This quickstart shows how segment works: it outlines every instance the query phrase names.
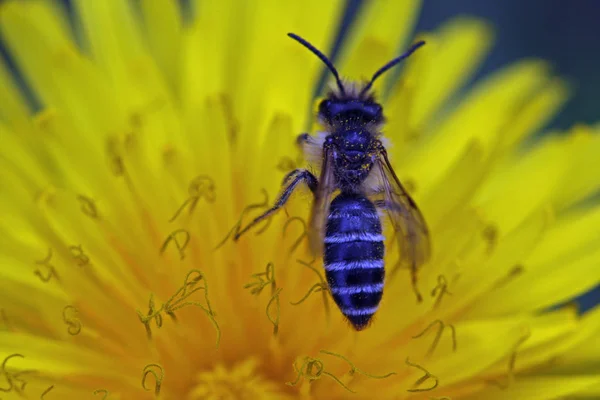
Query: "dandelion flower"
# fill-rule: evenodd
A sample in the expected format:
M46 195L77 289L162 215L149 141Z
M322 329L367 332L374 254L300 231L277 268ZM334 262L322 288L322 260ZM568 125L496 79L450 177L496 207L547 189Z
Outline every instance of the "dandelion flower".
M0 390L2 398L87 399L338 399L542 399L600 397L599 309L580 316L572 306L555 307L598 284L600 207L581 202L599 188L593 166L600 150L600 137L584 126L522 146L556 112L568 93L563 83L552 76L543 61L525 60L493 74L462 96L460 89L484 56L492 39L485 23L464 17L423 36L429 43L407 61L397 82L390 74L377 85L389 121L385 128L394 167L422 209L431 231L433 254L418 276L425 301L417 304L405 269L387 282L381 307L369 329L353 331L328 298L320 260L313 260L306 245L305 225L310 197L298 196L281 212L234 243L231 232L270 205L285 173L303 163L293 140L299 133L318 129L311 121L315 87L323 66L285 33L298 32L327 53L343 11L342 1L271 2L193 1L194 17L184 23L176 2L167 0L133 2L78 0L69 11L52 1L7 1L0 4L0 26L3 39L36 104L21 93L7 65L0 65L1 204L0 239ZM418 2L368 2L335 63L344 76L363 79L409 45ZM390 244L385 261L392 266L398 250Z

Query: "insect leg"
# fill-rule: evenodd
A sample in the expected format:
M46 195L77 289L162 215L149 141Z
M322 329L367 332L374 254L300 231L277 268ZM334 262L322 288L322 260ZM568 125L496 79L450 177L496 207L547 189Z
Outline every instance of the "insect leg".
M318 183L317 179L310 171L303 169L296 169L287 174L283 181L284 188L282 190L274 205L261 215L257 217L244 228L239 231L234 237L234 240L237 241L241 235L260 222L274 213L286 203L293 192L301 183L306 183L311 192L315 193Z
M398 250L405 254L401 254L401 256L404 260L408 260L411 276L411 285L416 296L418 303L422 302L422 296L417 286L418 280L418 267L416 258L413 253L408 258L406 253L411 251L411 246L403 245ZM377 208L397 213L401 215L405 215L406 211L402 206L393 202L382 200L376 200L374 203ZM415 232L409 228L408 232L395 232L396 235L400 234L404 236L404 241L414 239ZM399 268L398 265L390 272L390 279L396 274ZM397 227L393 228L397 230Z

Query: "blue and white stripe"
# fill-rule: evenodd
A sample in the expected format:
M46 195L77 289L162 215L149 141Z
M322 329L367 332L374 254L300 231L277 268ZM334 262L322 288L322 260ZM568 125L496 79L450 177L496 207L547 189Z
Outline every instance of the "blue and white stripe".
M333 243L344 243L361 241L364 242L381 242L385 240L385 237L381 234L376 234L365 232L353 232L349 233L340 233L324 237L324 241L326 244Z
M384 261L381 259L363 259L361 260L343 261L337 262L333 262L324 265L326 271L352 271L364 269L384 269Z
M341 310L344 315L349 316L369 316L374 314L378 310L378 306L373 306L375 307L353 308L342 308Z
M378 283L376 284L367 284L355 286L339 287L330 287L329 291L333 294L347 295L351 294L368 293L380 293L383 291L384 283Z
M359 208L354 209L346 210L340 210L333 213L328 216L328 219L346 219L359 218L362 220L368 219L379 220L379 215L376 211L372 212L363 210Z

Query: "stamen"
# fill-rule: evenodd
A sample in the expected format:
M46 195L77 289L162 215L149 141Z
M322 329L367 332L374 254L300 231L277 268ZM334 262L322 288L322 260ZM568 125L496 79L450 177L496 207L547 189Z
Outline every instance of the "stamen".
M274 327L273 329L273 333L276 337L279 329L280 315L280 300L279 295L283 288L277 288L271 298L267 304L266 309L266 313L267 317ZM272 317L269 311L272 304L275 304L275 317Z
M417 190L417 184L415 180L410 178L405 178L402 180L402 184L408 193L412 196L414 196Z
M492 224L488 224L484 229L482 232L482 235L484 239L488 244L488 253L491 253L495 247L499 236L499 232L497 227L496 226Z
M273 293L275 288L275 287L274 263L269 262L265 268L265 272L253 274L250 277L258 280L244 285L244 289L250 289L251 295L259 295L266 286L270 284Z
M206 175L199 175L190 182L188 189L189 198L182 204L169 221L169 222L173 222L189 204L188 215L191 216L199 200L204 197L208 203L212 203L216 200L215 185L214 180L210 177Z
M155 309L154 300L154 295L150 293L149 308L148 314L144 315L137 309L139 320L144 324L149 339L153 338L149 323L154 319L158 328L162 327L162 313L163 311L174 320L176 320L175 311L187 306L198 306L207 315L217 331L216 346L218 348L221 336L221 331L219 326L215 319L215 314L211 307L208 295L208 283L203 273L199 270L193 268L186 276L183 286L178 289L176 293L167 300L159 309ZM206 306L199 302L184 301L190 296L199 291L203 289ZM195 287L200 281L204 281L204 286ZM189 278L194 274L198 275L193 279Z
M306 356L303 360L303 363L299 369L295 360L293 366L297 376L293 382L286 382L286 385L291 386L295 386L299 382L301 378L307 379L309 383L319 379L324 375L328 376L335 381L348 392L357 393L348 387L338 378L334 375L324 370L324 365L322 360Z
M94 200L86 196L82 195L78 195L77 198L79 201L81 205L81 211L85 214L94 219L99 219L99 215L98 210L94 201Z
M0 317L4 326L5 329L3 330L10 331L8 332L12 331L8 317L5 310L3 308L1 309L0 310Z
M523 336L519 339L515 345L513 350L509 358L507 377L506 383L494 380L488 381L503 390L507 389L515 382L515 369L517 354L518 349L530 338L531 332L528 327Z
M106 144L106 152L109 162L110 168L114 175L117 177L123 176L125 173L125 166L123 158L119 147L119 142L118 138L114 137L108 140Z
M267 285L271 285L271 298L267 304L265 311L268 319L274 326L274 335L277 335L279 327L280 313L280 302L279 295L282 289L283 288L276 288L275 273L274 264L270 261L265 268L265 272L252 274L251 277L257 280L244 285L244 289L250 289L250 295L258 296ZM275 317L272 317L269 311L272 305L275 305Z
M146 104L142 105L139 109L130 113L129 118L129 122L131 126L134 130L140 130L143 126L144 120L149 114L158 112L166 106L167 102L165 98L161 97L158 97L150 101Z
M160 365L156 364L149 364L144 367L142 379L142 386L147 392L153 389L146 387L146 379L149 374L153 374L155 381L155 386L154 391L157 398L160 393L162 383L164 376L164 369ZM157 373L151 368L157 368L160 374L160 378Z
M162 311L162 307L160 310L155 310L154 295L151 292L149 302L149 310L147 314L144 318L140 317L141 322L143 323L146 329L148 338L151 339L152 337L152 333L149 325L151 319L154 319L158 329L162 327L162 315L159 313ZM138 315L141 313L137 309Z
M451 331L452 342L452 346L453 352L456 352L457 346L456 334L455 327L450 324L445 324L442 320L438 319L429 324L422 332L412 338L419 338L423 336L427 332L437 323L439 327L433 342L428 352L427 353L427 357L430 357L437 347L445 328L449 327Z
M102 399L100 400L106 400L108 396L110 393L105 389L96 389L98 390L94 390L93 394L96 395L102 393L103 395Z
M294 386L299 382L301 377L308 380L310 384L314 380L320 379L322 375L328 376L334 380L346 390L352 393L356 393L342 382L339 378L325 370L323 361L319 359L306 356L304 357L302 366L299 369L295 360L293 367L297 374L296 379L292 382L286 382L287 385ZM346 357L340 354L324 350L320 350L320 353L325 354L339 358L349 364L350 368L349 375L352 376L357 372L365 376L375 379L383 379L395 374L397 373L393 372L380 376L367 373L359 369Z
M448 283L446 277L443 275L439 275L437 280L437 284L432 291L431 294L432 297L435 297L439 290L439 295L436 299L434 305L434 309L438 307L439 306L444 295L449 294L447 295L452 295L452 293L448 291Z
M221 94L220 99L225 121L227 126L228 136L229 141L232 146L236 143L239 130L239 123L234 115L233 108L233 104L230 96L226 94Z
M301 299L296 302L290 302L291 305L298 305L305 301L313 292L318 293L316 292L327 291L329 290L327 286L322 283L315 283L309 290Z
M305 301L309 297L311 293L316 292L322 292L322 296L323 300L326 317L329 321L330 316L330 312L327 294L329 291L329 287L327 283L321 273L313 266L301 260L297 260L297 262L312 270L318 277L320 282L312 286L304 297L295 303L289 302L293 305L298 305ZM315 261L313 260L311 263Z
M300 245L303 240L308 237L308 230L307 225L305 220L300 217L293 217L288 219L284 225L283 230L283 236L285 239L287 229L292 222L297 221L301 224L302 228L302 234L298 237L294 243L290 248L289 252L290 256Z
M42 260L36 260L35 263L42 266L46 267L47 271L45 276L42 271L38 267L34 272L34 274L39 277L42 282L46 283L50 281L53 276L60 280L57 274L54 266L50 264L51 259L53 254L51 248L48 249L48 255Z
M179 229L172 232L167 238L164 242L159 252L162 254L166 251L168 244L172 241L174 242L178 252L182 261L185 257L184 251L187 247L191 238L190 234L187 230L183 229ZM184 236L183 241L181 244L177 238L177 235Z
M494 286L495 289L499 288L505 285L517 277L525 271L525 269L523 265L515 265L508 273L506 276L498 280Z
M395 372L391 372L384 375L375 375L367 373L359 369L348 359L344 356L340 354L331 352L324 350L320 350L321 353L326 354L340 358L346 362L350 365L351 369L348 373L352 376L357 372L362 375L375 379L383 379L393 375L398 374Z
M40 399L43 400L44 400L45 395L49 393L52 389L53 391L54 385L52 385L46 389L40 396Z
M262 192L265 198L265 199L262 203L252 204L248 205L243 209L239 219L232 229L228 232L224 239L216 245L215 250L216 250L223 246L231 236L236 237L240 233L242 224L242 220L247 213L248 212L254 209L265 209L269 208L269 200L268 193L263 187ZM272 216L270 216L265 219L265 223L264 227L257 231L254 235L258 235L262 233L269 227L271 222Z
M434 375L429 372L421 366L417 364L411 362L407 356L405 363L410 366L416 368L420 370L424 373L424 376L418 379L414 384L415 389L407 389L408 392L424 392L433 390L438 387L439 383L439 379ZM433 379L434 381L433 386L423 389L415 388L425 382L425 381L429 379Z
M78 313L78 309L71 305L68 305L63 308L63 321L69 326L68 333L73 336L77 335L81 332L82 328L82 324L78 317L77 318ZM71 316L66 315L71 312Z
M78 266L82 267L90 264L90 260L89 258L84 252L81 245L73 245L68 247L72 256L77 262Z
M24 356L16 353L9 355L5 358L0 367L0 376L4 375L9 385L8 389L0 387L0 392L10 393L14 390L16 392L20 394L23 392L27 383L26 381L20 378L20 376L25 374L37 372L33 370L26 370L15 373L7 372L6 365L9 360L16 357L20 358L24 358ZM14 381L20 383L20 386L15 386Z
M283 156L279 161L276 167L280 171L284 173L287 173L293 170L297 169L297 165L298 165L291 157L287 156Z

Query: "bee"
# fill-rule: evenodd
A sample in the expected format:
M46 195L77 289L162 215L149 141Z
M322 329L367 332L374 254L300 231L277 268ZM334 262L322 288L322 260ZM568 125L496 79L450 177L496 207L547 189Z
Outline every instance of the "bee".
M323 262L330 293L342 313L357 331L368 327L379 306L383 293L385 272L384 265L384 240L381 217L386 215L394 230L400 254L398 266L410 268L412 285L418 301L423 301L417 287L417 269L430 258L430 243L428 229L424 219L416 204L403 187L392 167L382 140L381 130L385 120L382 106L377 102L372 86L375 80L388 70L399 63L423 45L423 41L417 42L405 53L389 62L375 72L370 81L363 83L342 81L331 61L310 43L296 34L289 32L288 36L300 43L320 59L334 76L336 85L318 105L318 119L325 131L317 136L302 133L297 140L307 156L313 155L315 165L320 165L319 179L307 169L296 169L286 175L278 198L273 206L234 235L236 240L253 226L271 216L283 206L298 187L306 185L314 195L310 221L310 246L314 254L323 254Z

